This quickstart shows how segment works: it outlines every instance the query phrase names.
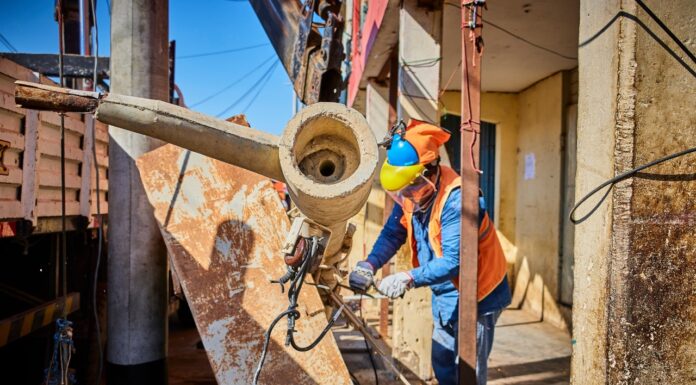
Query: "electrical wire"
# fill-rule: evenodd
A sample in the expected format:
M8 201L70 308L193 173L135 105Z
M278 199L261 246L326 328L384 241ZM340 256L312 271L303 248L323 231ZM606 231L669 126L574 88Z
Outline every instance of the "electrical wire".
M404 67L422 68L433 67L443 59L440 57L433 58L418 59L408 62L407 62L402 57L401 61L401 65Z
M238 98L222 111L215 116L217 117L221 117L227 113L234 108L262 83L266 77L270 77L271 72L274 70L276 62L268 68L254 84L248 89Z
M270 43L262 43L253 45L235 48L219 51L208 52L195 54L185 55L177 57L175 58L179 60L195 58L210 56L219 55L230 53L239 52L253 49L261 47L268 46Z
M257 87L257 91L252 97L248 104L242 109L242 112L247 112L250 107L251 107L262 91L272 76L273 73L279 62L275 62L271 70L271 73L267 76L259 87Z
M578 201L570 213L569 218L572 223L576 225L582 223L592 215L596 211L606 198L615 184L632 176L645 169L656 165L691 153L696 152L696 146L658 159L642 165L633 169L618 175L604 182L595 188ZM586 201L607 186L609 186L605 193L595 206L585 215L577 220L575 217L575 211Z
M95 172L96 188L96 210L98 221L99 221L97 231L98 237L97 254L94 271L92 291L92 305L98 349L98 367L95 385L99 384L101 379L103 368L103 348L101 338L101 331L98 310L97 292L99 271L103 247L103 219L101 215L100 198L100 175L96 147L97 138L96 121L92 116L92 154ZM97 20L95 0L90 0L93 21L95 32L94 46L95 44L93 76L93 91L97 91L97 84L98 76L97 71L99 47L98 24Z
M286 346L290 345L294 349L301 352L309 351L318 345L331 328L342 312L345 306L342 306L333 314L326 326L315 340L308 345L304 347L297 345L294 339L295 327L295 321L301 316L297 309L298 305L297 301L307 273L310 267L318 256L319 242L317 237L311 237L312 246L304 249L301 266L296 270L292 268L288 268L288 272L280 279L272 282L280 283L282 288L285 282L291 280L291 284L288 290L289 305L287 309L278 315L272 322L265 334L261 357L253 378L253 385L257 385L267 352L271 334L273 329L282 318L288 316L288 323L285 344Z
M566 55L554 50L533 42L500 26L495 24L488 20L481 18L484 23L488 24L492 27L497 29L513 37L530 45L548 52L558 56L565 59L572 60L577 60L577 57L574 57ZM461 8L461 6L455 3L445 2L445 4L456 8Z
M249 76L263 68L267 63L276 58L275 53L269 57L256 66L250 71L244 74L232 82L221 89L195 103L191 104L191 109L206 102L210 100L223 93L244 80Z
M509 35L532 46L550 53L565 59L570 60L577 60L577 57L569 56L543 46L533 42L502 27L486 19L482 19L484 23Z
M17 50L1 32L0 34L0 42L8 48L11 52L15 53L19 52Z
M252 383L255 385L258 384L259 377L266 358L267 353L271 335L272 331L280 320L296 310L292 309L288 309L281 313L273 320L265 334L264 339L264 343L262 348L262 352L259 363L255 372Z
M655 21L658 25L683 51L692 61L696 63L696 55L688 49L681 39L678 38L671 30L642 0L635 0L638 5Z
M352 382L353 380L353 385L361 385L361 383L360 383L352 372L349 372L349 377L350 375Z

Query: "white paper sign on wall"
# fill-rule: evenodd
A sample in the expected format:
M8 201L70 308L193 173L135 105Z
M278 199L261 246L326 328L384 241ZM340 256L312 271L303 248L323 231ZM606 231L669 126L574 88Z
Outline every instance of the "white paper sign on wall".
M524 159L524 180L529 180L534 179L535 175L535 154L533 153L526 153Z

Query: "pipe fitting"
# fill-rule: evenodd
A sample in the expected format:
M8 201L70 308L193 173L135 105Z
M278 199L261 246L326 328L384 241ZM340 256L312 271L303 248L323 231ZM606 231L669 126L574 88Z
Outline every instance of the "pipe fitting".
M337 103L316 103L305 108L295 115L287 124L279 144L280 165L292 200L307 217L325 226L331 226L344 221L357 214L368 198L378 163L378 152L376 140L364 117L359 112Z

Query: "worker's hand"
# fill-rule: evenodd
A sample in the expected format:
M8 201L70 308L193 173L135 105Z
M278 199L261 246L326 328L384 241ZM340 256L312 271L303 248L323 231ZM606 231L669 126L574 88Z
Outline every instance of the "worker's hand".
M414 284L412 276L407 272L400 272L395 274L387 276L380 282L379 287L379 292L391 298L402 297L407 290L413 288Z
M355 269L350 273L349 278L349 284L351 288L359 292L366 292L373 283L374 277L374 272L373 268L371 264L365 261L362 261L357 264Z

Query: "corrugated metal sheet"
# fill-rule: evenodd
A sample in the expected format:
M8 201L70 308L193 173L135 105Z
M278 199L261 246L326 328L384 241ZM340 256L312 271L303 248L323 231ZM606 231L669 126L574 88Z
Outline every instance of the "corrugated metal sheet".
M264 332L276 315L287 308L287 295L281 293L278 285L269 283L286 272L280 249L290 226L277 194L268 178L171 145L166 145L143 156L137 162L148 197L154 208L171 260L173 271L181 282L217 380L221 384L250 384L261 352ZM268 356L261 377L261 384L350 384L349 375L333 337L328 336L314 349L304 354L284 347L285 321L281 321L273 333ZM316 338L326 324L324 309L316 289L306 284L299 299L301 317L298 321L296 339L300 345L306 345Z
M37 81L46 84L56 84L46 77L39 77L28 69L20 66L6 59L0 58L0 141L10 142L9 146L4 152L2 162L8 171L7 175L0 175L0 221L26 219L37 227L42 219L61 216L60 165L60 116L53 112L41 112L17 108L14 99L14 80ZM92 226L96 212L96 183L91 148L93 139L91 129L92 117L71 113L65 116L66 168L66 215L88 217ZM96 122L97 159L100 168L101 206L102 213L108 213L107 193L108 187L107 175L108 161L108 129L106 125Z

